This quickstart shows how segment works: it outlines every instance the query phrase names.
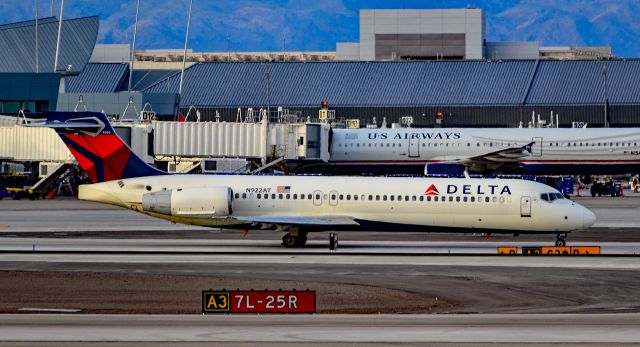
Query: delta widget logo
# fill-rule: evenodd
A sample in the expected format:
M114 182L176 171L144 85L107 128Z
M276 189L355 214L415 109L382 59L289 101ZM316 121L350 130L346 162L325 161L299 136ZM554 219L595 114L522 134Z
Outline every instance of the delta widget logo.
M435 186L436 185L432 184L425 190L424 195L432 196L433 195L438 195L440 194L438 190Z

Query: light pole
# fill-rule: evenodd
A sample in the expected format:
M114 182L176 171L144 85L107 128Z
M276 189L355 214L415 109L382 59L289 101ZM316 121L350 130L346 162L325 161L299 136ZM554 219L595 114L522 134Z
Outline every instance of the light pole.
M182 68L180 76L179 93L178 93L181 98L181 96L182 91L183 87L184 73L185 68L187 51L188 45L188 40L190 28L190 22L192 10L192 6L193 0L190 0L188 16L187 30L186 33L184 51Z
M130 66L129 77L128 90L130 93L132 85L133 69L133 68L135 57L136 40L137 32L138 17L139 13L140 0L137 0L136 13L134 27L133 39L131 55L130 56Z
M607 66L606 62L603 62L603 69L604 91L604 127L607 128L609 127L608 110L608 96L607 75Z

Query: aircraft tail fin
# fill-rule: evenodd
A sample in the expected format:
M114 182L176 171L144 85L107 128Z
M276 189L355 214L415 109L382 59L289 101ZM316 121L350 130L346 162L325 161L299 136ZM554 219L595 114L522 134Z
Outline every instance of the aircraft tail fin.
M109 181L118 179L160 175L167 174L149 165L137 156L125 142L118 136L105 115L98 112L51 112L46 114L47 122L30 126L50 127L56 131L80 165L94 183Z

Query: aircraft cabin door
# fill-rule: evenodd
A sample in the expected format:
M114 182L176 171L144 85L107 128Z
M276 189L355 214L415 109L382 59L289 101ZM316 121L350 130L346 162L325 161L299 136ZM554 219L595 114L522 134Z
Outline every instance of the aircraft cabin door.
M521 202L520 207L521 217L531 217L531 198L528 196L525 196L521 197Z
M329 205L333 206L337 206L338 202L338 192L334 190L329 192Z
M420 157L419 152L420 140L421 139L417 138L410 137L409 142L409 157Z
M533 157L540 157L542 156L542 152L543 138L541 137L533 137L531 142L535 142L532 147L532 153L531 153Z
M316 190L313 194L313 204L316 206L320 206L322 203L322 193L320 190Z

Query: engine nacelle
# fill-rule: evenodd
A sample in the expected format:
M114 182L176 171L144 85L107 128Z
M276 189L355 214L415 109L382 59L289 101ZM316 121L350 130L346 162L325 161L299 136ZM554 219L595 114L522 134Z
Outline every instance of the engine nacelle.
M143 194L142 199L142 206L144 211L179 217L208 218L224 217L232 214L232 205L233 193L230 187L200 187L196 188L189 188L165 190Z
M465 166L461 164L443 163L431 163L425 165L424 174L427 175L439 175L460 176L464 176Z

